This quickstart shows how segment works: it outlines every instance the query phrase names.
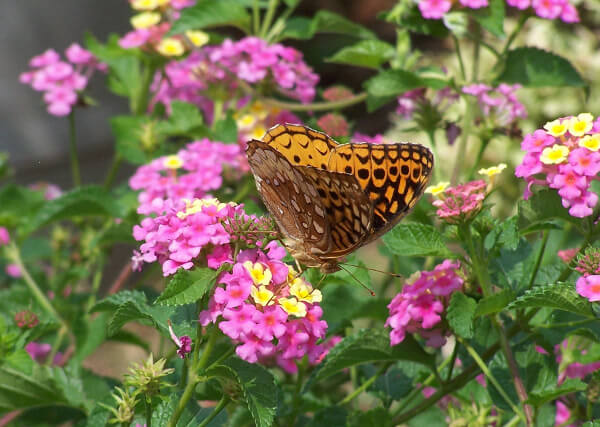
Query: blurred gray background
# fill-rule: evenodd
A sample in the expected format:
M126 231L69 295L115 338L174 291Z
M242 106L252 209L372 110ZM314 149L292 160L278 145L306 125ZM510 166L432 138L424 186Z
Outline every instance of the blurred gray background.
M65 188L71 184L68 151L68 121L66 117L61 118L52 116L47 113L40 93L18 82L19 73L28 70L28 59L52 47L62 54L71 43L78 42L83 45L84 34L88 30L101 41L105 41L109 33L116 32L122 34L129 30L130 7L126 0L0 0L0 151L8 152L19 183L25 184L41 180L54 182ZM103 73L96 73L89 83L90 93L98 102L98 106L77 110L77 134L84 182L99 181L112 157L112 139L108 122L109 116L125 113L127 106L123 100L105 90Z

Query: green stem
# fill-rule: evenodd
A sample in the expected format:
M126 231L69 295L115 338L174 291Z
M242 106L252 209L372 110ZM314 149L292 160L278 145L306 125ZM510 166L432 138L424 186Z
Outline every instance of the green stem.
M130 107L131 111L136 115L141 115L145 114L148 106L150 85L151 85L155 70L155 66L149 63L146 63L143 70L141 84L135 97L132 97Z
M193 368L190 366L188 369L188 380L186 386L182 395L179 401L176 409L169 421L168 427L176 427L177 423L185 408L192 396L196 385L198 380L197 375L193 372Z
M461 170L464 168L464 163L468 140L471 133L471 129L473 122L475 109L474 102L469 95L462 96L466 103L466 108L461 127L461 133L457 149L454 167L451 177L452 186L456 184L459 178Z
M145 411L146 423L146 427L151 427L152 413L152 407L151 403L147 397L145 400Z
M340 110L360 103L367 99L367 92L362 92L350 98L338 101L312 103L302 104L281 101L271 98L258 98L263 102L274 107L291 111L302 112L311 112L334 110Z
M74 110L72 110L68 117L69 123L69 132L70 154L70 158L72 175L73 183L74 187L79 187L81 184L81 180L76 140L75 115Z
M474 360L480 369L494 386L502 397L515 413L520 417L523 422L525 422L525 416L520 410L511 400L504 390L499 384L488 368L486 364L475 350L468 343L463 340L460 341L464 346L467 351Z
M452 377L452 375L455 363L457 358L458 352L458 341L456 341L453 349L451 357L451 362L448 371L447 377L445 382L449 382Z
M453 38L456 52L456 55L458 59L462 77L465 82L467 79L466 70L463 59L459 42L458 38L453 34L452 37Z
M45 361L45 365L52 365L55 357L62 344L64 338L68 331L65 325L62 325L59 330L56 337L50 352Z
M341 406L347 404L359 395L375 382L379 376L383 374L393 363L386 363L380 367L374 375L364 382L350 394L340 401L336 406Z
M259 0L254 0L253 3L252 10L253 16L252 20L253 28L253 34L257 36L259 35L260 23L260 21Z
M267 11L261 28L260 35L262 38L266 38L270 28L276 10L279 2L278 0L269 0Z
M544 230L543 235L542 242L539 251L537 255L536 260L532 274L530 280L526 289L530 289L533 285L540 267L548 240L549 236L549 230Z
M517 25L507 40L507 41L503 49L502 48L501 56L504 57L508 51L511 45L514 41L522 29L524 25L529 17L527 14L521 14L521 15L517 24Z
M213 326L209 336L209 338L201 355L194 367L196 372L202 372L206 366L208 362L209 357L212 352L215 343L218 335L219 330L217 326Z
M475 39L473 50L473 57L472 70L471 81L476 82L478 78L480 52L481 42L480 44L481 35L481 28L479 24L476 24L473 31Z
M224 395L220 400L208 417L203 420L199 425L198 423L198 427L204 427L210 423L229 403L230 401L228 397Z
M467 177L468 182L469 181L473 179L475 174L476 169L478 168L481 160L485 151L485 150L489 144L489 140L481 140L481 144L474 163Z
M106 176L104 183L104 187L107 191L112 187L115 178L119 168L122 162L122 158L119 153L115 153L113 157L112 163L110 168Z
M224 104L222 98L218 98L214 100L213 105L213 121L211 127L213 131L215 130L218 123L221 119L223 111L223 108Z

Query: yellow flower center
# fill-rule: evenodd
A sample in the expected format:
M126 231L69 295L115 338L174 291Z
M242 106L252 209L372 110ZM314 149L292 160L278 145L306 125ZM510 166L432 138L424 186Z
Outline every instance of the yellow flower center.
M286 313L300 317L305 317L307 313L306 306L303 302L299 302L296 298L292 297L290 298L279 298L278 303Z
M600 134L592 134L594 135L589 135L585 136L580 140L578 145L581 147L584 147L591 151L598 151L600 148Z
M274 293L267 289L265 285L261 285L260 287L252 286L251 291L251 295L255 302L263 306L271 305L275 302L272 299Z
M266 129L262 126L256 126L251 132L251 137L258 140L262 139L266 132Z
M253 263L250 261L245 261L243 264L247 271L249 272L254 284L258 286L263 285L265 286L269 284L272 278L272 274L269 268L265 268L261 263Z
M431 194L435 196L444 193L445 189L449 186L450 182L441 182L437 184L430 186L425 189L425 193Z
M238 128L243 129L250 129L256 122L256 120L254 116L250 114L246 114L241 117L236 121Z
M183 44L180 40L173 38L166 38L161 40L156 49L159 53L165 56L177 56L181 55L185 52L185 48Z
M202 31L187 30L185 33L186 36L194 46L199 47L200 47L208 43L209 39L209 35Z
M147 10L147 11L155 9L159 5L157 0L134 0L131 5L133 9L138 10Z
M304 301L309 303L320 302L322 299L322 293L318 290L314 290L301 279L295 279L291 286L289 290L290 294L296 297L300 301Z
M183 161L179 156L175 155L169 155L171 156L167 156L163 162L163 166L169 169L175 170L181 168L183 165Z
M142 29L151 27L159 23L161 19L161 14L154 12L143 12L136 15L131 18L131 22L132 26L136 29Z
M569 149L565 146L557 144L555 144L551 147L546 147L542 152L540 157L540 161L545 164L559 164L566 160L569 153Z

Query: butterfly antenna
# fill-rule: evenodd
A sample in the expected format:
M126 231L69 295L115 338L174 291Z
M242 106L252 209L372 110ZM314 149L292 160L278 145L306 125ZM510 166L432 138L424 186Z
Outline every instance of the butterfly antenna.
M359 268L384 274L400 278L404 278L404 276L400 274L385 271L372 268L365 267L365 266L349 264L348 263L344 263L344 265Z
M352 272L345 268L340 264L339 263L340 268L346 272L364 288L372 295L370 296L374 296L376 295L375 292L368 287L355 276Z

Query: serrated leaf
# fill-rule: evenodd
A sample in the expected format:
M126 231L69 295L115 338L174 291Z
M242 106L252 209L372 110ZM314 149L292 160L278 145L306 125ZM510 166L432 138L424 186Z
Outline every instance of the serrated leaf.
M166 121L162 121L157 126L157 130L162 133L169 135L185 135L195 129L202 126L204 122L203 117L199 109L196 105L180 101L172 101L170 105L171 109L171 113Z
M376 38L375 34L366 28L342 16L327 10L319 10L315 15L312 22L312 25L314 33L332 33L348 35L353 37L369 39Z
M353 45L342 48L326 60L330 62L346 64L376 69L393 57L395 53L394 47L388 43L375 39L370 40L363 40Z
M169 35L174 35L179 34L187 30L201 29L210 27L231 25L240 28L244 30L248 28L251 18L244 6L237 1L233 0L200 0L193 6L180 11L181 15L173 24Z
M453 254L446 248L442 235L433 227L428 225L417 223L401 223L395 227L383 237L383 241L389 250L394 254L405 256L428 256L453 257Z
M367 411L358 411L350 417L348 425L350 427L386 427L394 425L390 411L382 407L378 407Z
M196 268L193 270L187 271L180 268L169 282L166 288L156 300L155 304L172 306L177 305L183 305L195 302L206 294L214 285L218 272L208 268Z
M131 163L137 165L147 163L150 159L147 153L142 149L142 145L140 139L143 131L143 127L149 123L148 117L144 116L115 116L110 119L111 128L116 141L115 146L116 151L126 160Z
M91 312L105 311L114 310L123 304L130 302L134 302L140 304L146 304L146 297L145 293L140 291L125 290L109 296L98 302L92 307Z
M86 322L76 322L74 328L74 333L77 339L77 344L75 352L71 360L72 363L78 364L95 351L104 341L106 337L106 328L109 316L104 313L102 313L90 321Z
M317 368L305 386L307 390L312 383L324 379L345 368L369 362L407 360L415 362L431 367L434 362L434 357L425 352L411 336L407 335L404 341L395 346L391 346L387 331L380 329L363 329L352 335L346 337L331 350L325 359Z
M488 7L472 10L469 11L475 18L478 23L484 28L497 37L504 37L505 0L490 0Z
M113 335L123 327L127 323L134 321L152 325L155 328L162 334L166 336L168 334L167 321L174 310L172 307L157 306L158 307L151 307L146 304L140 304L130 301L121 305L117 308L109 322L107 331L109 336Z
M460 292L453 292L447 312L447 319L450 326L457 335L464 338L471 338L473 335L473 321L477 302L473 299Z
M27 233L31 232L51 222L63 219L84 216L107 216L120 218L124 213L120 205L116 202L111 194L102 188L97 186L83 186L75 189L64 194L57 198L47 202L33 217L27 225Z
M398 400L407 395L413 388L412 379L401 370L395 367L391 367L385 374L378 377L375 382L372 388L375 391L381 392L388 396L394 400Z
M555 400L561 396L585 390L588 385L579 379L568 378L561 384L540 392L531 392L529 393L527 402L537 407L547 402Z
M568 60L555 54L533 47L521 47L509 51L505 62L505 67L497 81L515 84L520 84L526 87L559 87L563 86L586 87L587 83L583 79L579 73Z
M518 206L518 226L521 231L526 230L537 224L546 223L548 220L561 219L569 221L575 221L575 219L568 214L568 210L562 206L561 199L555 190L543 190L535 192L528 200L519 201Z
M261 366L256 364L251 364L237 358L229 358L221 364L207 370L206 375L211 376L223 377L235 381L241 389L243 399L257 427L266 427L271 426L274 418L277 405L277 400L278 390L275 384L275 380L271 373Z
M474 318L487 315L501 312L509 304L513 301L515 297L514 292L510 289L504 289L499 292L493 295L488 296L481 299L478 303L474 314Z
M526 308L543 307L556 309L571 312L591 318L595 317L591 308L591 303L577 293L573 284L567 283L552 284L537 286L530 290L525 291L524 295L519 296L516 300L509 305L507 309L519 309Z

